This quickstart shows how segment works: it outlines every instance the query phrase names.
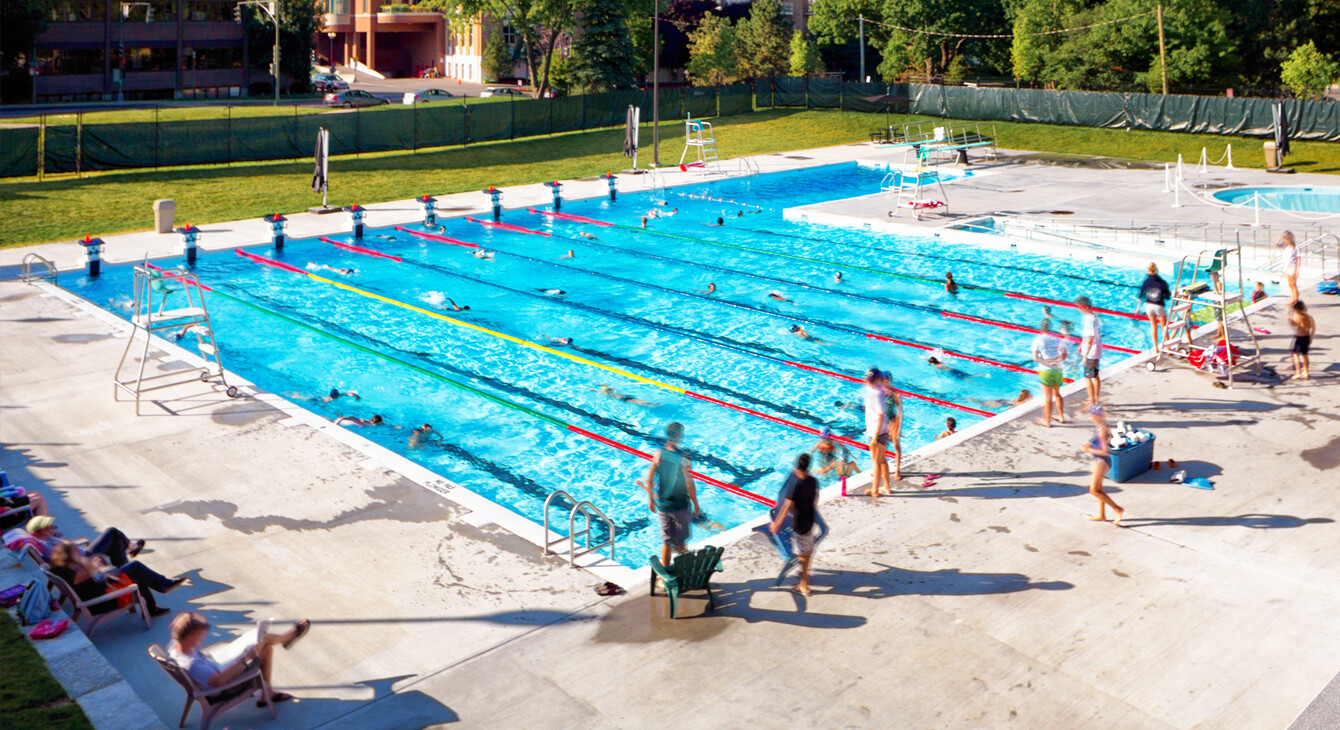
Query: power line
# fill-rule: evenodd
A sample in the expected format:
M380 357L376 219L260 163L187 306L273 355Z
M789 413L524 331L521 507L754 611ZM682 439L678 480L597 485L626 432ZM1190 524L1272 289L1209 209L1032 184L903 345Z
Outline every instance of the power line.
M923 35L958 38L981 39L1013 39L1018 34L974 34L939 32L914 29L873 20L865 18L865 22L886 27L904 32ZM1124 22L1155 14L1158 11L1149 11L1123 18L1070 28L1032 33L1022 34L1028 36L1045 36L1062 34L1095 28Z

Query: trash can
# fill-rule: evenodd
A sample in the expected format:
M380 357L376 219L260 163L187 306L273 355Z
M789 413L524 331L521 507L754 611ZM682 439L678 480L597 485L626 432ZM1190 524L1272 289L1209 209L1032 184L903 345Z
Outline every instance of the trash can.
M1264 150L1266 169L1277 169L1279 165L1276 143L1272 141L1264 142Z
M160 199L153 202L154 227L157 233L174 233L175 201L170 199Z
M1125 482L1150 470L1152 466L1155 438L1153 434L1149 434L1148 440L1134 445L1110 450L1111 466L1107 477L1117 482Z

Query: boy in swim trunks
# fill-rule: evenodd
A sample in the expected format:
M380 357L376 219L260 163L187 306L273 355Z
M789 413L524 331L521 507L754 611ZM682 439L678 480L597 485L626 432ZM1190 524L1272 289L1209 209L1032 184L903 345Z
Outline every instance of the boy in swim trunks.
M888 466L885 455L889 440L888 425L883 402L884 390L882 386L883 373L877 368L872 366L866 373L863 400L866 425L865 434L873 464L873 480L867 495L877 498L882 490L886 493L890 493Z
M1098 403L1100 386L1099 371L1102 343L1102 326L1092 308L1091 300L1086 296L1080 296L1075 299L1075 304L1082 314L1082 338L1079 350L1079 356L1083 365L1088 404L1092 405Z
M1064 381L1062 368L1068 356L1068 349L1064 340L1053 333L1051 319L1043 319L1040 324L1041 333L1033 341L1031 351L1032 357L1039 367L1039 378L1043 393L1043 418L1034 420L1040 425L1050 427L1054 404L1058 423L1065 424L1065 415L1063 398L1060 391Z
M1306 305L1300 300L1293 303L1290 315L1290 323L1294 328L1295 334L1291 349L1291 355L1294 371L1293 379L1309 380L1309 352L1312 339L1315 332L1315 320L1307 311Z
M684 553L692 519L700 514L690 459L678 449L683 433L683 425L674 421L667 426L665 445L652 458L646 478L635 483L648 492L650 511L658 515L663 543L661 558L662 565L670 565L672 548L675 552Z

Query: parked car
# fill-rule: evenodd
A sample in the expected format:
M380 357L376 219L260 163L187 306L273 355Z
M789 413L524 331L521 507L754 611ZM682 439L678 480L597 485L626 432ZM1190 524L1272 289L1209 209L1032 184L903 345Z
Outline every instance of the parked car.
M311 78L311 84L316 91L324 93L341 91L349 88L349 84L336 74L330 73L314 73Z
M426 103L451 99L457 96L448 91L437 89L425 89L413 92L405 92L403 96L403 104L408 105L412 105L416 103Z
M511 87L488 87L480 93L480 97L509 96L525 96L525 94L519 90Z
M324 100L325 106L346 108L368 106L385 105L390 104L388 100L374 96L366 91L358 90L346 90L333 93L327 93Z

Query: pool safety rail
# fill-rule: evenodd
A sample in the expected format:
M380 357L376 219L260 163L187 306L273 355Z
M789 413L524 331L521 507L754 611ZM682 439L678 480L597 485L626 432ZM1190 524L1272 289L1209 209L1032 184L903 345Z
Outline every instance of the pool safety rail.
M615 560L615 554L617 535L617 527L604 513L588 501L579 501L565 490L556 490L546 498L543 509L543 539L541 549L542 556L552 554L551 548L566 541L568 545L568 557L569 567L575 567L575 558L608 547L610 560ZM575 505L569 511L567 536L551 540L550 511L553 504L560 497ZM607 538L603 541L592 545L593 521L597 524L603 524L608 527ZM585 519L584 527L580 531L576 531L576 522L579 515ZM584 545L578 549L578 538L584 538Z
M1309 269L1320 273L1321 279L1332 280L1340 276L1340 236L1334 233L1323 233L1296 244L1295 249L1300 269ZM1261 270L1273 273L1282 273L1286 267L1290 257L1286 249L1281 248ZM1335 274L1331 272L1330 266L1336 266Z
M30 282L36 279L44 279L54 284L58 280L57 270L53 262L35 253L28 253L21 262L20 279L25 282ZM42 273L37 273L40 267Z
M298 274L352 293L411 311L461 327L527 347L622 375L636 381L689 394L689 392L630 372L486 328L340 282L325 278L291 265L254 254L239 248L234 250L237 255L255 263ZM649 461L652 455L506 400L425 370L429 374L494 401L523 411L543 420L621 451ZM733 485L696 472L691 472L695 479L736 495L772 507L776 502ZM707 400L707 396L689 396ZM387 359L396 359L381 355Z
M115 396L118 401L123 393L133 397L136 405L136 414L141 415L142 397L144 393L190 382L197 378L183 379L183 370L146 376L152 339L155 334L169 330L178 330L179 339L190 333L196 334L200 356L207 365L198 373L198 381L222 385L228 397L234 398L239 395L238 388L227 383L204 296L206 288L202 287L196 273L183 270L165 270L146 262L134 265L133 302L130 320L133 328L114 374ZM131 352L140 337L143 345L133 377L122 378ZM169 299L179 292L184 303L173 309L166 309Z

